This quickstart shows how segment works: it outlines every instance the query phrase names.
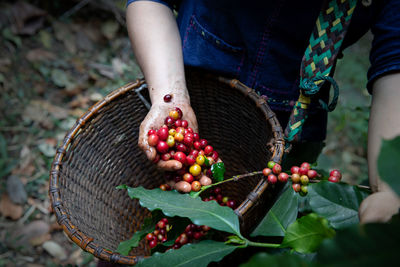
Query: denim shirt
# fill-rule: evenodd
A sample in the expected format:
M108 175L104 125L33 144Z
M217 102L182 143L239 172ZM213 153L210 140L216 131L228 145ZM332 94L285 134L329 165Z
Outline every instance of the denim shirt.
M182 42L184 61L185 65L198 67L213 71L239 80L256 91L265 98L278 117L284 129L292 107L299 95L299 71L302 58L309 41L310 36L324 1L320 0L309 0L305 1L291 0L248 1L232 0L183 0L176 6L176 1L156 1L172 7L178 6L178 15L177 20ZM368 81L367 88L371 91L373 81L378 77L387 73L400 70L400 0L378 0L368 6L358 3L341 49L343 49L354 43L370 29L374 35L370 57L371 64L368 74ZM318 95L312 102L310 108L310 114L303 128L302 140L309 141L321 141L325 139L326 133L327 114L318 103L318 98L322 98L327 103L329 96L329 87L327 83ZM128 0L128 4L135 1Z

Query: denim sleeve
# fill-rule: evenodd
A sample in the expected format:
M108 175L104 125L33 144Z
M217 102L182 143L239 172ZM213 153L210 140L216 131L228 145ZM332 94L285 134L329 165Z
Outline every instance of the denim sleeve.
M160 3L165 5L172 9L174 6L175 5L176 5L178 1L170 0L171 1L165 0L166 1L162 0L147 0L145 1L150 1ZM144 1L142 0L127 0L127 2L126 6L127 6L133 2L140 1Z
M368 72L368 80L367 87L369 92L372 93L372 85L375 80L380 77L391 72L400 71L400 0L386 0L376 18L375 23L371 26L371 30L374 36L370 57L371 66Z

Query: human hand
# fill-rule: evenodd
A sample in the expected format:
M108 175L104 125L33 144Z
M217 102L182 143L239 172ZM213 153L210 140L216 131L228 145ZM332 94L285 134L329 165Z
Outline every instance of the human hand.
M382 191L377 192L372 194L365 199L364 199L359 208L359 213L360 223L364 224L367 223L378 223L376 222L384 223L389 221L393 216L399 212L400 204L400 199L397 194L390 189L386 184L381 184L380 187Z
M173 107L179 107L182 111L183 115L182 119L187 120L189 125L194 131L194 132L198 132L198 126L196 117L194 112L188 100L183 102L175 103L174 104L162 102L154 103L153 104L150 110L140 126L139 137L138 142L139 146L145 153L148 159L152 161L155 160L157 152L155 147L149 146L148 141L148 136L147 134L150 129L159 129L164 123L165 118ZM172 160L164 161L160 160L157 164L158 167L164 170L169 171L174 171L178 170L182 168L182 163L176 160Z

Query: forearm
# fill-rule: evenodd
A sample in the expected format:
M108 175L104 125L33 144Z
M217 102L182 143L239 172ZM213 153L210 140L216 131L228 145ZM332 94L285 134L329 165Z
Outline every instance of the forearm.
M175 18L172 12L168 7L161 4L149 1L138 1L129 5L127 9L127 26L133 49L138 63L142 70L150 89L150 96L153 104L162 101L165 94L172 94L174 104L185 103L189 102L189 96L186 88L182 53L181 40Z
M368 155L369 177L371 187L374 192L379 191L386 190L384 185L380 183L377 164L377 161L381 145L381 139L391 139L400 134L400 73L394 73L396 74L387 75L379 79L374 83L373 90L373 95L370 118L368 136Z

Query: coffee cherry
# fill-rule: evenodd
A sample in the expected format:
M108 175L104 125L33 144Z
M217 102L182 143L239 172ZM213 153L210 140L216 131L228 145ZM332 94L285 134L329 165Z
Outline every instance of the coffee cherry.
M180 235L180 239L179 243L182 245L184 245L188 243L189 242L188 237L185 233L183 233Z
M155 134L157 134L157 132L155 130L151 129L148 131L148 136Z
M287 173L283 172L282 172L278 175L278 179L279 181L284 183L288 181L289 175Z
M299 183L300 181L300 175L296 173L295 173L291 175L291 179L293 183Z
M157 131L157 135L158 135L160 140L164 141L168 138L169 134L168 132L168 128L163 127L161 128Z
M236 206L236 202L233 200L231 199L227 201L226 205L231 208L234 209Z
M215 160L210 156L207 157L207 158L210 166L214 164L215 162Z
M185 130L186 132L185 128L181 127L177 127L176 130L176 132L182 134L184 137L185 134Z
M178 111L174 110L171 110L169 113L169 117L173 118L175 120L179 119L179 115Z
M314 170L310 169L311 170L308 170L307 176L311 179L313 179L317 177L318 173Z
M167 225L169 221L168 220L167 218L162 218L161 221L162 221Z
M273 167L272 170L274 174L278 174L281 173L282 169L281 165L276 163Z
M210 155L213 151L213 147L209 145L208 145L204 148L204 152L206 155Z
M172 129L169 129L168 133L170 134L168 135L174 136L176 134L176 130L174 128L170 128Z
M192 183L194 181L194 177L189 173L185 173L183 176L183 180L189 183Z
M176 120L171 117L169 116L165 118L164 123L169 127L175 126L174 125L175 121Z
M156 148L158 152L162 154L168 152L169 147L167 143L164 141L159 141Z
M162 186L161 184L159 188L163 191L170 191L171 189L171 187L167 184L162 184Z
M335 177L336 177L340 180L342 177L341 173L339 172L341 171L334 169L336 170L332 170L330 173L330 176Z
M272 172L273 171L269 168L264 168L262 172L264 176L267 176L271 174Z
M200 138L198 133L193 133L193 137L195 141L199 141Z
M297 183L293 183L292 186L293 190L296 192L300 192L301 188L301 185Z
M190 166L189 171L193 176L198 176L201 172L201 166L197 164L192 164L194 165Z
M185 136L183 142L186 146L190 147L193 143L193 137L187 135L190 135L188 134L186 135Z
M193 234L193 238L197 240L198 240L204 235L200 232L196 232Z
M328 179L329 182L338 183L340 180L338 177L334 176L330 176Z
M276 163L273 161L269 161L267 165L268 168L272 169Z
M203 150L208 144L207 140L205 139L201 139L200 141L200 145Z
M149 243L150 248L153 248L157 246L157 240L155 239L156 240L151 240Z
M171 158L171 154L167 152L167 153L162 154L161 156L161 160L166 161L170 160Z
M182 120L182 126L183 128L187 128L188 126L188 121L186 120Z
M292 166L291 168L291 172L292 174L297 173L298 175L299 171L299 167L297 166Z
M175 127L177 127L177 128L182 126L182 121L179 119L178 118L175 122Z
M202 228L202 230L206 232L210 230L211 228L209 226L203 225Z
M302 175L307 175L309 169L303 166L304 167L300 167L299 170L299 174Z
M303 162L300 166L300 168L303 167L309 170L310 168L310 164L307 162Z
M170 135L169 135L166 141L166 142L169 147L173 147L175 145L175 141L174 136Z
M148 233L146 236L146 239L149 241L153 240L155 237L152 233Z
M192 149L189 154L189 155L193 155L194 158L197 158L199 151L195 149Z
M183 152L187 152L188 149L186 148L188 147L181 143L177 145L176 148L178 151Z
M201 166L203 165L205 161L205 157L201 155L199 155L198 157L197 155L196 162L197 164Z
M222 202L223 197L222 194L218 194L216 197L217 202Z
M170 94L166 94L163 99L165 103L166 101L167 103L171 101L172 99L172 95Z
M301 191L302 193L307 194L308 192L308 186L306 185L301 185Z
M173 156L174 158L174 156L176 152L175 150L170 150L169 152L172 158Z
M214 150L211 154L211 157L215 160L213 161L217 161L219 157L219 156L218 152Z
M179 249L181 247L180 243L175 243L172 247L172 249Z
M189 154L186 158L186 164L190 166L194 164L195 164L196 161L194 156L191 154Z
M192 191L198 192L201 188L201 183L198 181L194 181L193 183L192 181L191 187Z
M153 161L154 164L158 163L160 159L160 155L158 154L156 154L156 156Z
M159 136L155 134L151 134L148 138L148 144L151 146L155 147L159 141Z
M300 181L302 185L307 185L309 183L309 179L308 176L304 175L303 174L300 178Z
M220 187L215 187L214 190L214 194L216 195L221 194L222 190Z
M158 228L162 229L166 226L165 225L164 221L161 221L161 220L157 223L157 227L160 227Z
M178 132L176 132L174 136L175 141L180 142L182 142L184 138L183 134Z
M175 186L174 186L177 191L185 193L189 193L192 189L191 184L185 181L180 181L176 183Z
M199 141L194 141L193 146L196 150L200 150L201 149L201 145Z
M176 152L174 156L174 159L182 163L183 164L187 163L186 162L186 155L182 152Z
M205 155L204 150L199 150L198 156L199 155L205 156L203 155Z
M194 130L190 127L187 128L187 133L193 134L194 132Z
M175 108L173 110L177 112L178 112L178 119L181 119L183 115L183 113L181 109L177 107L173 107Z
M274 174L270 174L270 176L269 174L267 178L268 182L268 183L273 184L275 184L277 182L277 178Z

